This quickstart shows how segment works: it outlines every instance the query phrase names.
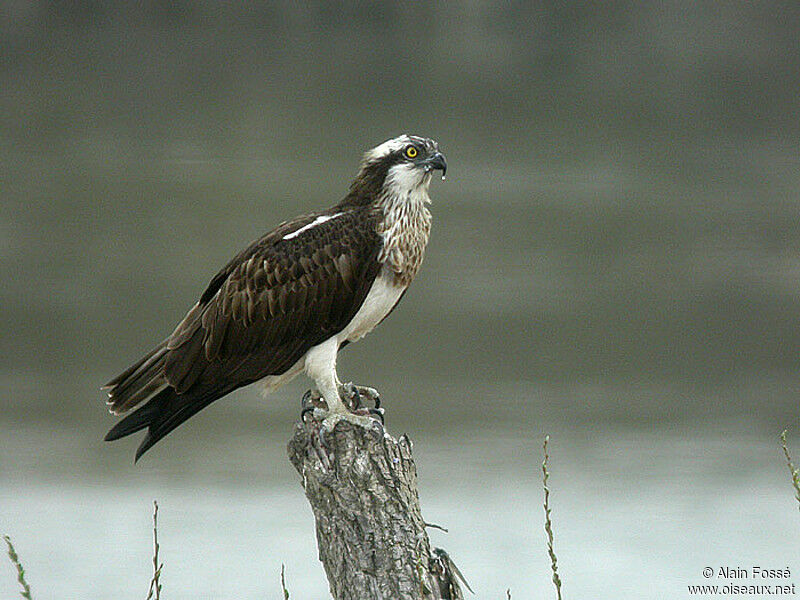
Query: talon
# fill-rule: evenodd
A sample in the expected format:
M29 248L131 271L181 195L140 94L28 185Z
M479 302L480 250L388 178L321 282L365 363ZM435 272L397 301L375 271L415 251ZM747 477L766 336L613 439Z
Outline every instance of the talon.
M308 389L304 394L302 398L301 404L304 408L310 405L318 406L321 399L321 395L317 391Z
M316 410L313 406L311 407L305 407L301 410L300 417L301 422L305 422L305 418L306 414L311 413L313 413L315 409Z
M346 383L341 385L339 391L340 395L347 404L350 409L354 411L359 409L361 404L361 397L357 386L351 382Z
M362 407L366 398L373 402L376 409L381 407L380 394L373 388L365 386L359 386L349 382L340 385L340 396L348 403L351 410L356 411Z
M358 408L360 409L353 410L352 414L360 416L368 417L373 418L380 421L382 425L385 424L385 420L384 415L385 412L383 408Z
M324 440L321 429L316 431L316 433L312 433L311 440L311 444L324 469L330 472L331 466L331 457L326 450L327 447Z
M380 420L381 425L385 425L384 413L384 409L378 407L375 408L367 409L368 414L373 415Z
M329 446L326 439L326 435L325 433L326 429L324 425L324 424L319 428L318 432L318 436L320 443L320 445L324 448L329 448Z
M320 431L321 435L329 434L333 432L337 424L341 421L345 421L355 426L363 428L374 434L378 434L381 439L384 433L381 410L375 413L371 414L375 409L359 409L359 411L353 412L349 411L345 412L326 412L321 420Z
M385 431L381 419L381 422L374 420L372 426L368 429L369 433L373 436L376 441L382 441L385 435Z
M351 408L356 409L361 408L361 397L360 390L354 384L350 383L351 403Z
M399 442L406 445L410 451L413 451L413 443L411 439L408 435L407 433L403 433L399 438Z
M374 408L378 409L381 408L381 401L379 392L373 388L362 386L358 388L361 398L366 397L370 399L374 404Z
M309 389L303 396L301 404L302 408L300 415L301 422L305 422L305 417L309 412L313 412L315 418L318 418L319 413L315 412L323 407L324 403L318 393Z

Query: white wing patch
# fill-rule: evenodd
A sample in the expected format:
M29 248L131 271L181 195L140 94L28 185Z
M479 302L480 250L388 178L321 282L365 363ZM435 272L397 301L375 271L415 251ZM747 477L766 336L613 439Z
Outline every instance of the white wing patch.
M286 240L292 239L298 236L302 233L343 214L340 212L332 215L323 215L318 217L310 223L302 227L297 230L286 235L281 239Z

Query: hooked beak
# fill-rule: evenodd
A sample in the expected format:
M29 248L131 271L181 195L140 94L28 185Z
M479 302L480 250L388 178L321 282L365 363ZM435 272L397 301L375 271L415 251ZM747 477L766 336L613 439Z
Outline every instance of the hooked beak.
M444 180L446 175L447 165L446 160L443 154L439 152L435 152L432 156L424 161L425 169L426 172L430 172L432 170L442 170L442 179Z

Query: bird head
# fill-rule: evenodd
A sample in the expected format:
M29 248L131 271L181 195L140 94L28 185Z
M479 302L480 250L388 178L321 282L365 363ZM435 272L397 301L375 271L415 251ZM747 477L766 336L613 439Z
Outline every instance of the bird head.
M447 167L444 155L440 152L438 143L432 139L406 134L391 139L368 151L364 155L358 175L352 185L349 196L351 200L362 199L374 199L385 194L404 197L419 191L426 192L434 171L440 170L444 180Z

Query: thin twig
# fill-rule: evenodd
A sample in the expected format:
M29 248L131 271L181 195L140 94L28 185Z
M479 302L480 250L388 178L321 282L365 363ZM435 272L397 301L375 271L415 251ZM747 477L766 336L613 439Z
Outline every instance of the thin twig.
M285 566L286 565L282 564L281 569L281 585L283 593L284 600L289 600L290 596L285 583Z
M786 457L787 465L791 474L793 486L796 491L796 498L800 506L800 473L793 463L786 444L786 436L787 432L785 429L781 435L782 446L785 457Z
M29 586L25 578L25 572L9 536L7 535L2 535L7 545L9 558L16 568L18 575L18 581L22 588L20 593L22 597L28 600L32 600L31 591Z
M450 533L448 529L438 524L425 522L424 524L426 527L440 530L446 533Z
M160 592L162 588L160 581L160 575L163 567L163 563L159 563L159 547L157 529L158 505L154 499L153 528L154 551L153 562L154 573L151 580L147 600L160 600Z
M562 600L561 591L561 582L557 568L557 558L553 548L554 538L552 529L551 514L551 510L549 504L549 494L548 481L549 477L548 464L549 458L548 449L549 435L546 435L543 443L544 459L542 464L544 495L545 529L548 539L548 551L551 561L551 567L553 574L552 580L556 588L558 600Z

